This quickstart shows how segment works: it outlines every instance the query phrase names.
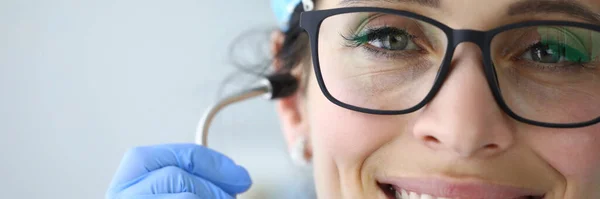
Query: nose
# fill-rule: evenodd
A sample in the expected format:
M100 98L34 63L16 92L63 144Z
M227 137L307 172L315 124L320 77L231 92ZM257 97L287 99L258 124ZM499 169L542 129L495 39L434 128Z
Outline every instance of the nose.
M495 101L484 75L481 51L476 45L469 43L463 43L456 48L451 65L451 69L442 86L434 98L420 112L413 129L413 134L418 140L429 148L436 151L444 151L460 157L470 157L479 156L484 157L496 155L505 151L513 144L514 138L510 120L498 106Z

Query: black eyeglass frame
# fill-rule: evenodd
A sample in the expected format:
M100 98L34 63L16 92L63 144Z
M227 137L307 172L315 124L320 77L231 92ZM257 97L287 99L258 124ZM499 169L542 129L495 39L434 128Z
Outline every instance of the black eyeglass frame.
M511 117L518 121L537 126L553 128L578 128L592 125L600 122L600 116L592 120L578 123L551 123L541 122L521 117L511 110L505 102L501 94L495 69L492 61L490 45L495 36L506 31L514 29L532 26L565 26L582 28L600 32L600 26L584 23L565 21L528 21L506 25L487 31L481 31L465 29L453 29L433 19L414 13L406 11L385 8L373 7L347 7L345 8L340 8L310 11L301 13L300 26L308 33L310 41L311 51L314 69L320 89L327 99L333 103L344 108L364 113L383 115L395 115L411 113L420 109L432 100L438 92L449 73L450 65L456 47L463 42L471 42L479 46L483 53L484 70L485 76L494 98L499 107ZM329 17L341 14L352 13L357 12L375 12L398 15L423 21L435 26L443 31L447 37L448 42L445 54L433 86L424 99L416 105L410 108L403 110L378 110L359 107L342 102L333 97L328 90L323 79L320 67L318 48L319 33L322 22Z

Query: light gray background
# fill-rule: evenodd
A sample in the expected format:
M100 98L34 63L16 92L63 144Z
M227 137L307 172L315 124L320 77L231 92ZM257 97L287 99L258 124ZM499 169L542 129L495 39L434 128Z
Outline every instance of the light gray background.
M1 198L102 198L124 152L133 146L180 142L193 142L196 123L205 109L216 97L218 86L226 75L236 69L228 64L227 49L233 38L254 27L272 27L275 23L270 10L268 0L112 0L0 0L0 192ZM272 103L257 99L227 108L215 121L210 139L212 147L230 156L237 162L247 167L256 184L244 198L291 198L284 194L303 182L305 172L290 165Z

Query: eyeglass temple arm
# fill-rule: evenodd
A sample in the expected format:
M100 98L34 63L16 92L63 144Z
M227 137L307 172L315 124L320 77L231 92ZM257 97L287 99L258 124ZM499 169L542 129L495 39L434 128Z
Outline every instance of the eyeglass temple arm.
M278 74L267 77L257 85L242 91L230 95L218 101L209 108L199 122L196 131L195 143L201 145L208 147L208 135L210 126L217 113L227 106L239 102L259 96L264 96L269 99L274 99L283 98L292 95L298 89L298 82L291 74Z

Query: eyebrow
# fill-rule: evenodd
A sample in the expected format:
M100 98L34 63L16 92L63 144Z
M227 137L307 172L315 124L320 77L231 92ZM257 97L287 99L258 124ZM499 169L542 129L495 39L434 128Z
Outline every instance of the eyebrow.
M440 0L342 0L339 4L339 5L346 6L350 6L350 5L362 3L367 2L378 2L376 1L382 2L401 3L405 3L416 4L428 7L437 8L441 7L440 6Z
M595 23L600 23L600 14L597 13L587 8L583 5L579 3L574 0L523 0L510 6L507 13L511 16L528 14L535 13L559 13L568 15Z
M574 0L523 0L512 4L508 9L507 14L510 16L521 15L535 13L560 13L569 15L595 23L600 24L600 14L597 13L587 8ZM441 4L440 0L342 0L338 5L347 6L369 2L379 2L402 3L416 4L433 8L440 8Z

